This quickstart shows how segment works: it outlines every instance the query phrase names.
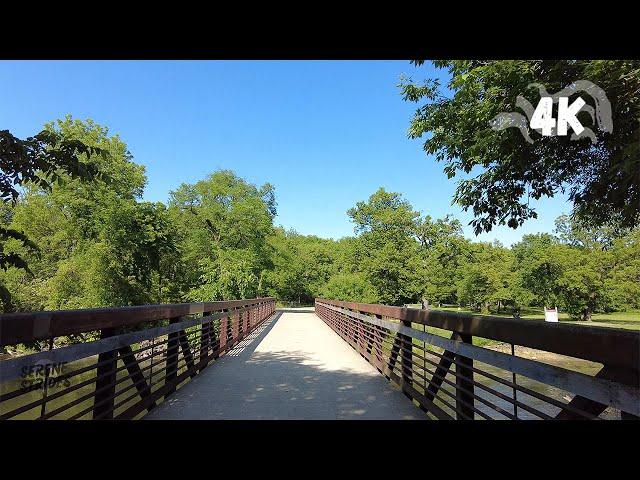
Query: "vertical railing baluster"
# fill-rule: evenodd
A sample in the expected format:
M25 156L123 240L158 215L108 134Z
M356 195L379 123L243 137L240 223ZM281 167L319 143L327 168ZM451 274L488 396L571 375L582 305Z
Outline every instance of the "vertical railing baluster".
M235 344L238 340L240 336L240 332L242 319L242 312L239 308L238 310L237 317L235 322L233 324L232 339L232 343Z
M50 370L54 365L50 363L48 360L46 365L45 363L45 375L43 385L43 395L40 414L40 419L44 419L46 411L46 406L48 394L48 386L49 380ZM51 336L48 343L48 349L50 352L53 348L54 337Z
M474 404L474 398L473 369L473 359L458 354L455 356L456 360L456 417L458 420L463 419L474 419L474 412L472 407ZM459 339L465 343L472 344L472 336L467 334L458 333Z
M401 359L402 381L411 385L413 382L413 351L412 344L413 346L412 337L400 334L400 344L401 346L400 351ZM401 322L403 326L411 328L411 321L402 320Z
M518 419L517 398L517 387L516 389L517 382L516 373L512 371L512 375L513 389L512 388L513 396L513 400L514 416L516 420ZM512 356L515 356L515 348L514 344L511 344L511 352Z
M201 326L200 346L199 369L200 373L204 367L205 368L208 363L209 350L212 344L213 322L204 322ZM203 319L211 315L211 312L203 312Z
M222 352L226 342L226 336L224 332L226 332L226 316L222 316L218 321L218 328L217 349L214 349L213 355L213 359L217 360ZM227 309L222 309L221 311L223 315L229 310ZM213 338L211 342L215 345L217 339ZM215 335L215 330L212 334Z
M168 334L168 341L166 353L165 376L165 385L168 385L175 381L177 376L178 366L179 342L179 332L174 332ZM169 387L165 394L165 398L176 390L176 385ZM169 319L169 324L179 323L182 317L174 317Z
M98 365L96 371L96 377L94 401L93 416L94 419L112 419L115 396L116 383L117 355L117 351L108 351L98 355ZM111 328L106 328L101 330L101 339L110 337L115 334L115 329Z

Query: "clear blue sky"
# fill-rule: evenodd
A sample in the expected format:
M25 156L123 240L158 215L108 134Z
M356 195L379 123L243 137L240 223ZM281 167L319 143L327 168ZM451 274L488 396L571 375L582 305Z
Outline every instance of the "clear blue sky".
M422 141L408 139L406 133L415 105L402 101L397 85L402 72L420 79L434 71L430 65L417 69L405 61L188 61L0 62L0 127L22 138L38 132L44 123L70 114L75 118L91 118L125 140L136 162L145 165L148 178L144 199L166 202L169 192L183 182L195 182L216 169L228 168L257 185L268 181L275 185L278 204L277 223L305 234L337 238L354 233L345 211L380 187L402 193L417 209L436 218L451 212L464 222L466 236L475 238L467 224L472 215L450 204L456 183L446 178L440 165L422 151ZM478 238L485 240L497 239L509 246L525 233L552 230L555 217L571 208L563 197L539 202L538 217L516 231L501 226Z

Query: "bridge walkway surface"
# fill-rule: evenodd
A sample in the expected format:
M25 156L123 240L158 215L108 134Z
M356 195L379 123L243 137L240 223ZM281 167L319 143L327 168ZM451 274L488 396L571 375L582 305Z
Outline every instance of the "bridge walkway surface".
M424 415L398 388L391 384L372 366L357 353L314 313L313 308L279 310L225 355L185 385L147 415L144 419L324 419L426 419Z

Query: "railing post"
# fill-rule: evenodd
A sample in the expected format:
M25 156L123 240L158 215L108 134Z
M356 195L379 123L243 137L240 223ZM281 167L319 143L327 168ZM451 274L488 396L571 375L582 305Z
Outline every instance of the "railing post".
M96 378L93 414L93 419L112 419L113 417L116 384L117 357L118 353L115 350L102 353L98 355L98 366L96 372ZM116 334L114 328L101 329L101 339L110 337Z
M401 361L402 377L403 381L411 385L413 382L413 342L411 337L406 335L400 334L401 344L400 352L401 356ZM401 322L403 326L411 328L411 322L403 320Z
M361 353L360 348L360 320L356 318L347 316L346 321L347 319L347 326L349 323L353 326L352 330L354 331L351 333L356 352ZM351 308L347 310L355 313Z
M179 341L179 332L174 332L168 334L168 339L165 369L165 385L168 385L174 381L177 376L178 365ZM179 323L182 317L174 317L169 319L169 324ZM174 385L167 390L165 394L165 398L176 390L176 386Z
M456 355L456 416L458 420L463 419L474 419L474 412L472 407L474 404L474 398L473 369L473 359L460 355ZM462 334L458 333L458 338L465 343L472 344L472 336L467 334Z
M220 319L219 345L218 353L216 359L226 348L227 341L228 339L229 315L226 315ZM229 313L229 309L225 309L225 313Z
M377 349L376 342L379 337L377 329L371 325L368 326L371 337L368 341L368 346L367 351L371 359L375 358L379 369L383 369L383 365L378 361L377 356ZM375 314L376 318L381 320L383 315Z
M238 340L240 336L240 332L242 317L242 312L238 309L236 321L232 323L232 343L235 344Z
M201 325L200 347L199 366L200 364L199 371L201 371L208 363L207 358L209 354L209 349L212 344L213 322L206 322ZM203 319L212 314L211 312L203 312Z

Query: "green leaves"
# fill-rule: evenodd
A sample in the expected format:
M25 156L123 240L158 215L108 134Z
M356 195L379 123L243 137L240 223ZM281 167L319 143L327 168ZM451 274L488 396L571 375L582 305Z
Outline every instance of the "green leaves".
M462 265L457 292L459 301L476 309L487 313L491 305L502 307L513 302L513 278L512 269L513 259L511 251L496 243L478 243L471 245L467 259Z
M5 161L13 160L19 152L33 151L36 163L46 153L55 165L63 165L62 158L75 155L79 165L33 171L37 179L6 174L7 187L23 189L14 203L11 189L0 206L0 299L6 311L77 308L240 298L272 295L281 300L308 303L318 296L362 302L401 305L426 299L432 304L461 303L483 311L528 305L557 306L581 319L596 311L640 306L640 239L638 231L622 228L615 222L596 228L567 215L557 219L557 237L547 234L528 236L508 250L497 243L474 243L464 237L460 221L448 216L437 220L417 212L401 194L381 188L346 212L354 223L356 236L335 240L302 235L273 225L276 209L275 191L269 183L257 187L227 170L216 171L197 183L180 185L171 195L169 205L139 201L146 181L143 167L134 163L125 143L92 121L81 122L68 118L46 126L41 137L28 142L57 142L54 147L18 146L18 140L5 134ZM519 205L519 197L533 186L532 197L553 191L553 180L532 176L519 151L503 152L503 162L493 163L486 154L498 155L485 131L477 131L472 138L459 131L447 140L455 150L459 141L470 142L469 157L449 161L452 176L480 162L486 170L461 182L456 198L477 208L477 231L490 228L494 218L513 226L537 214L526 205ZM454 67L461 74L474 67L458 85L464 95L479 96L478 86L468 83L499 75L515 75L523 65L509 64L493 74L491 63L468 63ZM490 112L471 108L462 113L469 122L477 122ZM480 97L503 100L507 92L491 85ZM431 113L443 117L453 114L444 107ZM407 90L407 96L427 95L426 90ZM437 135L449 135L444 127Z
M380 301L372 284L363 273L337 273L331 277L327 283L322 287L320 295L326 298L345 301L351 301L363 303L377 303Z
M417 258L418 244L416 240L420 216L399 193L388 192L381 188L370 196L367 202L359 202L347 212L355 224L355 232L360 234L356 243L360 260L356 270L362 272L375 289L375 296L383 303L397 305L410 302L417 297L421 289L417 271L412 264Z
M244 298L264 293L261 283L263 272L271 267L272 261L268 239L273 233L273 219L276 213L276 204L274 187L268 183L259 188L247 182L229 170L219 170L194 184L184 184L170 194L169 213L180 235L179 246L185 266L179 281L184 298L206 301L235 298L240 295Z
M21 140L12 135L8 130L0 130L0 198L5 202L9 201L16 202L19 194L17 188L29 182L50 191L52 183L61 181L63 172L73 178L78 178L84 180L91 180L99 176L104 177L95 165L84 162L81 158L97 155L106 155L105 151L99 148L88 145L79 140L66 138L58 132L45 129L34 136Z
M17 204L20 189L37 188L51 192L53 184L61 184L67 177L85 182L100 178L105 182L109 178L95 164L87 163L86 159L97 156L105 157L108 153L101 148L87 144L76 138L70 138L58 131L46 128L39 133L24 140L18 139L7 130L0 130L0 199L5 203ZM6 270L10 267L22 269L31 274L25 255L38 253L39 249L35 242L31 241L23 231L10 228L0 227L0 268ZM2 293L4 309L11 308L10 292L3 284ZM22 251L7 251L7 241L12 239L19 242L17 249Z
M537 217L535 210L529 203L529 198L551 197L566 187L574 206L574 213L593 226L614 223L623 228L632 228L640 224L640 81L640 61L519 61L445 60L433 62L436 67L447 69L451 79L448 86L453 95L446 96L433 78L421 86L408 79L403 79L400 86L402 96L407 101L421 103L412 120L409 129L409 138L427 137L423 149L444 164L444 170L448 177L463 176L453 200L467 210L472 209L475 218L471 223L476 234L489 231L497 224L517 228L528 219ZM604 90L612 104L614 129L610 134L593 127L598 142L595 146L588 141L572 141L567 137L541 137L537 132L531 131L534 144L527 143L516 129L492 130L488 122L497 114L516 110L516 98L520 95L536 106L540 93L527 87L531 83L541 83L553 94L576 80L590 80ZM474 168L479 168L479 173L469 177ZM583 99L593 103L587 94Z

